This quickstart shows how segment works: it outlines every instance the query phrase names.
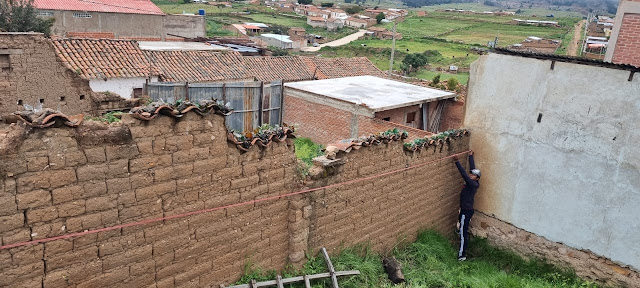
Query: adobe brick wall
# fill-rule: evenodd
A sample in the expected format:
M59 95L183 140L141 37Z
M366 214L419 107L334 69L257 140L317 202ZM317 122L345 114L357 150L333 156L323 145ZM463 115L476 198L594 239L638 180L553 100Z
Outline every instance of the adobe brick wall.
M58 109L69 115L92 111L92 92L87 81L80 78L58 61L54 51L42 34L38 33L0 33L0 61L2 67L0 73L0 116L12 113L19 110L24 110L22 105L18 105L18 101L34 106L42 99L44 100L43 107ZM82 94L84 99L80 99Z
M259 196L276 195L291 191L294 183L296 159L291 147L285 143L275 143L263 150L255 148L244 154L227 144L222 116L212 115L205 119L191 112L177 122L168 116L146 123L125 116L124 125L72 128L55 128L29 131L18 149L3 151L0 155L0 237L3 245L115 225L252 200ZM282 269L287 261L288 241L287 201L274 200L249 206L237 207L194 216L29 246L0 251L0 286L87 287L144 287L148 285L170 287L188 284L201 287L211 284L228 283L237 279L248 261L263 267Z
M291 201L290 224L291 235L290 242L290 261L295 265L303 262L305 250L311 250L315 252L322 246L335 253L339 248L361 243L369 243L375 251L385 253L400 242L408 243L414 241L419 230L432 228L446 235L455 227L459 204L459 192L463 183L456 168L451 159L437 160L450 155L468 150L468 137L463 137L451 141L440 148L431 148L415 153L405 152L401 142L360 148L340 157L342 164L326 171L336 170L334 174L307 184L311 187L323 186L401 169L431 161L435 163L398 173L365 181L302 195Z
M472 234L489 240L492 244L515 252L524 257L535 257L545 259L562 267L571 267L577 274L584 279L606 285L608 287L640 287L640 273L626 266L613 262L605 257L593 253L587 250L579 250L560 243L554 242L514 226L508 223L480 212L476 212L470 225Z
M624 14L613 56L613 62L617 63L632 64L630 65L640 66L640 14ZM640 2L639 0L634 2Z
M395 244L398 239L413 240L418 229L433 227L445 233L454 224L461 181L451 159L421 168L335 189L263 202L180 218L15 248L0 250L0 286L85 287L172 287L176 286L211 287L236 281L248 263L267 269L283 269L288 262L298 265L304 262L304 251L370 241L375 249L382 252ZM242 202L302 190L296 170L296 160L291 141L275 143L265 149L253 147L244 155L227 142L223 117L216 115L202 117L190 112L178 120L162 116L149 122L142 122L124 114L122 123L109 125L87 122L76 128L27 129L20 125L12 126L10 135L21 135L0 151L0 242L4 245L79 232ZM343 156L345 163L334 175L306 183L314 187L372 175L439 158L468 149L468 139L464 137L442 147L415 153L404 152L400 142L360 149Z

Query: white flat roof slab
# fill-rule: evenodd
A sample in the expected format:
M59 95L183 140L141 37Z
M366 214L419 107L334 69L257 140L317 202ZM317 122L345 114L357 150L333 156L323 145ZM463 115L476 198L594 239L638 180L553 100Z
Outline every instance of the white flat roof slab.
M414 85L406 83L372 76L357 76L351 77L285 83L285 87L291 88L356 104L361 104L366 106L375 112L382 111L445 99L454 98L456 93Z
M198 42L174 42L152 41L138 41L139 46L141 50L160 51L197 51L220 50L229 50L229 48L217 45Z

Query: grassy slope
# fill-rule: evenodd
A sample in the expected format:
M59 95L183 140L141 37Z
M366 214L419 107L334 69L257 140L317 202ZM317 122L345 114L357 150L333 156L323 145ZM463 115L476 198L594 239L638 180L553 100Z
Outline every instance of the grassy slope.
M340 287L348 288L377 287L461 287L475 288L498 287L525 287L529 288L556 287L598 287L595 285L582 281L574 274L538 260L527 261L511 253L497 249L487 244L486 240L474 239L470 245L470 261L458 262L456 258L457 251L446 238L434 232L427 231L420 234L417 241L397 250L392 253L403 265L403 272L408 283L396 286L391 284L383 270L380 256L372 252L364 246L358 246L346 249L331 259L336 270L360 270L361 276L341 277L339 281ZM321 256L312 258L301 271L292 271L285 273L285 277L326 272L326 265ZM248 269L249 271L238 283L248 283L250 279L271 280L275 278L274 272L264 273L256 270ZM330 287L329 280L315 280L312 287ZM289 287L304 287L300 285L292 285Z
M475 3L454 3L450 4L445 4L429 6L424 6L421 10L432 11L444 9L451 8L466 10L473 10L478 12L485 11L496 11L502 9L509 11L515 11L521 9L521 13L516 18L523 16L530 16L534 15L541 16L552 14L556 17L579 17L583 16L580 13L571 11L561 11L536 7L530 8L526 5L521 8L518 6L509 7L510 9L503 8L499 7L491 6Z

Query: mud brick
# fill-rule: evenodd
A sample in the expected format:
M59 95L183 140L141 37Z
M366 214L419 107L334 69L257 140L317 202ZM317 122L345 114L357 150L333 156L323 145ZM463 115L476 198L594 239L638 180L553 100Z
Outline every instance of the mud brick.
M32 172L37 171L41 171L45 169L49 164L49 158L45 156L42 156L38 157L33 157L27 158L27 167L28 171Z
M124 287L146 287L150 285L154 288L156 288L155 283L155 271L152 270L140 275L133 276L135 275L131 275L131 279L124 283L123 284Z
M185 284L185 283L195 279L196 281L200 275L211 272L212 268L212 262L202 262L204 263L197 264L187 271L183 273L179 274L175 276L175 282L176 286Z
M22 175L17 179L17 192L22 193L32 191L38 189L45 189L50 187L49 178L49 171L44 171L40 172L36 172Z
M90 165L79 167L76 169L77 174L77 178L79 182L82 182L90 180L104 180L107 174L108 168L107 164L97 164L95 165Z
M258 184L259 182L259 176L257 175L253 175L253 176L237 179L231 180L231 187L229 188L233 189L247 187Z
M114 178L112 179L108 179L106 180L107 190L109 194L117 194L125 192L133 191L131 187L130 179L128 178Z
M133 192L127 192L119 193L117 196L117 203L118 205L122 205L125 207L129 207L135 204L136 201L135 196L135 192L131 191Z
M82 282L75 287L79 288L105 287L113 286L113 285L123 281L129 277L129 267L123 267L112 270L108 272L104 272L97 277L87 281Z
M143 171L145 172L135 174L130 177L131 187L133 189L149 186L149 185L153 184L154 177L152 172L150 171Z
M152 245L146 245L146 246L130 249L122 253L112 255L108 256L102 258L103 262L103 270L110 270L114 268L127 265L131 263L139 262L145 259L150 259L152 256Z
M128 164L129 166L128 160L124 159L120 160L109 161L108 165L107 178L121 177L125 177L128 176L129 170Z
M4 177L6 175L11 176L21 174L28 171L27 162L22 159L20 155L15 154L13 155L5 155L0 163L0 173L1 171Z
M11 178L6 178L3 183L4 185L3 189L2 191L7 194L11 195L15 195L17 191L17 184L15 179Z
M97 147L95 148L88 148L84 149L84 152L88 163L101 163L106 161L105 147Z
M15 196L6 196L4 197L0 197L0 216L4 216L14 214L18 211L17 210L16 200Z
M138 201L155 197L168 193L175 192L176 190L176 182L172 180L173 181L169 181L162 183L142 188L136 189L135 194L136 192L136 198Z
M174 168L172 167L168 167L166 168L157 168L152 170L151 173L153 176L153 182L158 183L176 179L177 178L174 172Z
M195 239L193 240L190 239L190 235L186 234L182 234L174 237L169 238L165 237L158 240L153 244L153 252L155 256L156 254L160 255L169 252L173 252L177 248L189 246L191 241L195 243Z
M102 211L105 210L116 208L117 204L117 195L108 195L106 196L94 198L90 198L86 200L86 212Z
M172 164L172 160L171 155L160 155L158 156L153 156L133 159L129 160L129 164L130 172L133 173L139 172L139 171L151 169L157 167L167 167Z
M31 229L29 228L19 228L14 230L2 233L2 240L5 245L17 243L31 240ZM0 225L3 223L1 218L0 220Z
M215 180L216 179L230 179L238 177L242 175L242 167L240 166L235 166L233 167L225 168L215 171L213 175Z
M81 198L84 193L84 188L81 186L69 186L55 189L52 192L53 204L58 204L70 201Z
M84 194L79 198L87 198L99 196L105 194L106 194L107 190L105 181L89 181L91 182L86 182L83 186Z
M174 251L174 257L175 261L181 261L185 259L193 258L197 258L210 247L210 243L206 241L199 241L199 242L189 245L183 248L179 248Z
M172 264L165 267L156 271L156 279L161 279L169 277L173 277L173 276L185 271L191 269L191 267L195 265L196 261L196 259L187 259L189 260L182 261L178 263Z
M119 210L119 216L121 221L128 219L142 217L150 217L162 212L162 201L149 201L146 203L138 203L138 205L131 207L124 207Z
M95 228L102 227L102 218L100 213L95 213L93 214L89 214L76 217L72 218L66 219L66 225L67 229L71 232L75 232Z
M71 240L65 239L59 239L61 240L57 240L49 242L44 243L44 249L45 257L49 258L60 254L69 252L73 250L73 243Z
M194 165L191 163L187 163L189 164L177 165L173 167L173 172L175 176L175 179L178 179L192 176L194 171Z
M153 154L153 141L151 140L147 140L149 141L137 141L137 148L139 153L143 155L146 155Z
M97 259L97 254L98 248L94 246L91 246L84 249L78 250L73 251L73 252L55 256L50 258L45 258L46 264L46 272L52 271L72 265L77 263L81 263L88 262L93 259Z
M5 287L16 287L20 285L24 285L32 282L33 278L40 277L43 273L44 268L44 264L41 260L40 262L26 265L22 265L15 268L6 270L0 271L0 286Z
M213 171L216 171L225 168L226 164L226 158L222 157L218 157L214 158L198 160L195 160L193 163L194 169L194 173L200 174L207 173L213 173Z
M118 209L113 209L101 212L101 217L102 225L107 226L115 225L118 221Z
M151 274L155 279L155 261L151 259L142 262L134 263L130 266L130 273L132 277L147 274Z
M33 223L50 221L54 219L58 218L58 212L56 206L49 206L49 207L30 209L27 210L26 217L28 225L32 225Z
M76 182L76 174L74 170L70 169L66 169L64 170L60 170L50 171L50 187L52 188L56 188L72 184Z
M30 192L16 195L16 200L18 209L22 209L33 208L51 205L52 201L51 200L51 195L49 191L43 190L38 190Z
M174 278L173 276L169 276L169 277L158 280L156 280L156 285L153 286L153 288L174 288L175 286L174 282Z
M42 262L43 257L44 253L44 247L41 243L40 245L25 246L11 249L12 258L13 260L13 264L18 266L30 264L40 262Z
M168 137L166 139L165 146L165 150L170 152L174 152L180 150L188 150L193 148L193 135L182 135L178 136L174 136Z
M111 161L119 159L131 159L139 155L138 147L134 144L125 144L127 145L106 146L106 153L107 161Z
M72 151L64 154L64 166L67 167L72 167L85 164L87 163L87 160L84 153L81 151Z

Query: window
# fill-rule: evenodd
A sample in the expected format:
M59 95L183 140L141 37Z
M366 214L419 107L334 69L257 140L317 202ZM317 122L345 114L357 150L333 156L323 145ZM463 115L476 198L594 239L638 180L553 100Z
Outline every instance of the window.
M37 16L47 17L51 17L54 16L53 12L51 11L38 11L37 14Z
M416 112L409 112L411 113L407 113L406 122L407 123L411 123L415 121Z
M133 98L139 98L143 96L143 88L134 88L133 91Z
M92 15L90 13L86 12L75 12L72 14L74 18L92 18Z

